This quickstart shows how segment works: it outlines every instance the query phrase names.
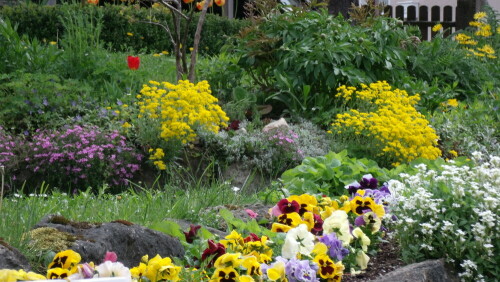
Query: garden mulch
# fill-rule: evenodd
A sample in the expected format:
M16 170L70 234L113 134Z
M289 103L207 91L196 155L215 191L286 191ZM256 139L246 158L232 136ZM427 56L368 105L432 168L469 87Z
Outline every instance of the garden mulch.
M405 265L403 261L400 258L400 250L398 244L393 240L388 240L390 241L379 243L379 250L376 256L370 258L368 265L368 267L364 273L353 276L346 274L342 277L342 281L369 281L374 280L380 278L386 274L401 267Z

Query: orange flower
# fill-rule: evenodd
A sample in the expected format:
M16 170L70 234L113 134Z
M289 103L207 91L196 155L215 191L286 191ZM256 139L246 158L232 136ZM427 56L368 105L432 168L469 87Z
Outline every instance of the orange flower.
M196 3L196 7L198 10L202 10L203 7L205 3L205 0L204 1L198 2Z
M183 0L184 3L187 4L191 3L195 0Z
M202 0L204 1L198 2L196 3L196 7L198 10L202 10L206 2L206 0ZM211 0L209 3L208 7L212 7L213 4L213 0Z
M99 0L87 0L88 5L89 4L98 5L99 4Z
M215 4L218 6L224 6L225 2L225 0L215 0Z

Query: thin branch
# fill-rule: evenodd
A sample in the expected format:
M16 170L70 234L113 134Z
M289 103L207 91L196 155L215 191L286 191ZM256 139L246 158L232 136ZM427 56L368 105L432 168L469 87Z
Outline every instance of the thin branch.
M187 20L189 18L181 12L183 11L181 11L177 8L176 8L168 3L167 2L167 1L163 0L160 1L160 2L172 11L176 12L179 15L183 17ZM169 2L176 2L174 1L168 1Z
M151 21L149 21L137 20L137 22L145 23L150 24L156 25L162 27L167 33L170 38L170 39L174 46L175 45L175 41L169 28L168 25L163 25L163 24Z

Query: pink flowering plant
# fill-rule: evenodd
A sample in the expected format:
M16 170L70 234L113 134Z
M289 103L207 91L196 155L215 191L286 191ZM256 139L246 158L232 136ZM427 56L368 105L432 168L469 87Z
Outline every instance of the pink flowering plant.
M69 185L77 188L85 189L90 186L95 188L105 183L111 186L127 185L129 180L139 171L142 157L127 141L125 137L114 131L107 132L92 126L80 126L76 125L56 131L48 131L38 130L33 134L31 141L18 144L8 153L4 145L4 154L9 153L3 159L15 183L29 182L38 179L44 180L47 184L65 188ZM21 160L17 164L12 162L16 157ZM16 150L23 154L15 155Z

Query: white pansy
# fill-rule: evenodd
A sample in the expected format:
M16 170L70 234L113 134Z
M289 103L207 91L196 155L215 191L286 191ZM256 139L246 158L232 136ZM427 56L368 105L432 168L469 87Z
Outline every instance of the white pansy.
M329 217L324 220L323 225L323 230L324 234L329 234L336 231L337 238L342 241L344 246L349 245L352 239L352 235L350 233L348 217L346 212L342 210L335 210Z
M309 232L306 224L301 224L294 228L289 230L286 235L284 244L282 248L282 257L289 259L296 258L298 253L308 256L314 248L314 244L315 236L310 232Z
M97 273L97 277L131 277L131 274L129 268L125 267L122 263L118 262L105 261L105 262L97 266L95 269Z

